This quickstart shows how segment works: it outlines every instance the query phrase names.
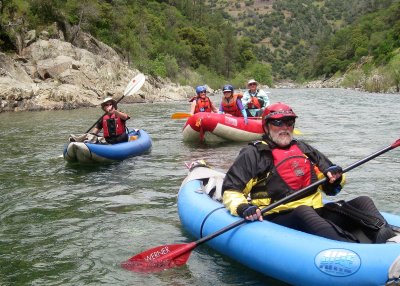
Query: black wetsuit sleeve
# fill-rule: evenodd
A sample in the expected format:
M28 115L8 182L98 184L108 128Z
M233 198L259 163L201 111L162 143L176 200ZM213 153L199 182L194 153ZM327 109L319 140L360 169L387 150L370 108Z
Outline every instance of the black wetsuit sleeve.
M263 163L262 154L258 150L256 146L252 145L248 145L241 150L238 156L226 174L223 184L222 189L222 193L226 190L233 190L241 192L244 190L249 181L255 178L262 172L263 166L262 161Z

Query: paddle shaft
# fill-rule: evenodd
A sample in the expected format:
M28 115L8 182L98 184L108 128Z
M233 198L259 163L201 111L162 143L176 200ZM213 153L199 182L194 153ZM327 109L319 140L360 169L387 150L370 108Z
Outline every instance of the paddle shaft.
M261 210L262 215L263 214L281 205L291 201L298 197L303 195L312 189L322 184L327 181L327 178L324 178L284 198L269 205ZM344 169L343 168L343 173L347 172L375 158L380 155L389 151L399 146L400 144L400 138L392 144L356 162ZM220 230L202 238L194 242L197 246L210 240L236 227L247 222L247 219L242 219L229 225L221 229Z

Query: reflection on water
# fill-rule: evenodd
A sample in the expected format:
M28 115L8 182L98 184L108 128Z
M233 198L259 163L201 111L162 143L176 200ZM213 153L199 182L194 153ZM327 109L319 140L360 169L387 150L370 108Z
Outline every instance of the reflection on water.
M0 285L234 285L285 285L254 272L204 246L193 251L186 266L159 273L139 274L123 270L119 264L133 255L158 245L189 242L194 240L182 229L177 212L176 200L179 187L187 172L185 163L203 158L216 169L224 171L231 165L244 143L202 144L183 144L181 132L185 120L170 120L171 113L190 110L187 102L172 103L121 105L120 108L131 115L130 127L145 129L153 139L153 147L150 154L107 165L69 165L60 157L68 135L82 133L96 121L101 114L99 109L13 113L0 113L0 169L0 187L1 191L0 210ZM398 119L393 111L398 105L398 95L369 94L346 90L324 89L271 90L271 102L282 101L291 104L299 117L295 126L305 134L300 137L312 144L330 157L333 162L345 167L394 142L400 136ZM340 194L340 199L348 199L362 194L371 196L381 210L399 214L400 159L399 150L393 150L349 172L347 188ZM219 103L221 97L210 97L215 103Z

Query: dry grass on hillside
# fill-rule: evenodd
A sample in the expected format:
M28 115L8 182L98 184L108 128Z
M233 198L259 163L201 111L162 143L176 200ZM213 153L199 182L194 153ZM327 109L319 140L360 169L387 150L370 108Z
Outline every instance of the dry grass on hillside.
M272 6L275 0L254 0L242 1L236 0L232 1L222 0L218 0L216 4L217 8L222 8L233 17L236 18L240 17L245 11L255 12L261 15L266 14L273 10Z

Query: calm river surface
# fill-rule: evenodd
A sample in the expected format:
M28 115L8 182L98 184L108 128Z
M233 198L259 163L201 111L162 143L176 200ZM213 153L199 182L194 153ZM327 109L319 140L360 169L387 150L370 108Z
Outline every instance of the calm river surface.
M218 170L226 171L244 143L205 145L183 143L181 130L185 121L169 119L172 112L189 111L189 102L173 103L120 105L120 109L132 115L128 126L146 130L153 139L153 147L150 154L110 165L81 167L67 164L60 156L69 133L84 133L101 115L100 109L93 108L68 111L50 111L0 114L0 285L286 285L281 282L260 275L221 255L204 245L193 250L186 266L154 274L136 274L120 268L120 263L133 255L158 245L190 242L195 240L185 232L180 223L177 210L177 191L187 172L184 163L203 158ZM345 167L392 143L400 137L399 110L400 94L374 94L338 89L272 89L270 97L272 102L282 101L290 104L299 116L296 127L304 133L301 138L312 144L327 155L337 164ZM400 214L400 147L387 153L349 172L347 186L337 199L348 199L362 194L371 196L380 209L388 212ZM212 100L219 105L220 97L213 95Z

